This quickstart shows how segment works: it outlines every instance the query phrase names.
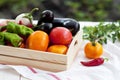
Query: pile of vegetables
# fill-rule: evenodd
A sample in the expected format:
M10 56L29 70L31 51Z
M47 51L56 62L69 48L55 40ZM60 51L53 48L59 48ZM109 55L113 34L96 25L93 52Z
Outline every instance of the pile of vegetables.
M27 38L33 31L33 30L23 25L20 25L13 22L7 22L9 23L5 26L1 27L1 31L3 27L4 29L5 27L5 30L0 32L0 36L1 40L0 38L0 44L5 45L10 45L15 47L19 47L21 44L21 43L23 40L22 36L26 37Z
M35 50L46 51L57 53L64 54L66 54L68 47L72 40L73 36L79 31L80 27L79 23L75 20L70 18L55 18L53 12L49 10L46 10L40 13L39 19L37 23L38 24L33 24L33 18L32 13L33 15L34 11L38 11L39 10L38 8L34 8L30 13L23 13L19 15L18 15L14 21L9 21L4 25L0 26L0 45L4 45L16 47L26 48Z

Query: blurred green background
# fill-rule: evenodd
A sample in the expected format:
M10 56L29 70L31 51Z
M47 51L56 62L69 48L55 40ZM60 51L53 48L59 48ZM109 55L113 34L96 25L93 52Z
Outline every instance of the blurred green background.
M19 14L24 12L28 12L32 9L36 7L40 8L39 9L39 11L34 13L34 19L39 19L39 14L44 10L49 9L47 10L52 10L54 13L56 18L57 17L66 17L73 18L80 21L115 21L120 20L120 1L118 0L0 0L0 18L6 18L13 19Z

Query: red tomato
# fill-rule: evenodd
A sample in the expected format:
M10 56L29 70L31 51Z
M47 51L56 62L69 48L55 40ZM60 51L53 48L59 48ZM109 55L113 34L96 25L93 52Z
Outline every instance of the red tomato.
M52 31L51 31L49 36L51 43L56 44L67 45L71 43L72 39L72 34L69 29L68 29L64 27L55 27L57 28L53 28Z

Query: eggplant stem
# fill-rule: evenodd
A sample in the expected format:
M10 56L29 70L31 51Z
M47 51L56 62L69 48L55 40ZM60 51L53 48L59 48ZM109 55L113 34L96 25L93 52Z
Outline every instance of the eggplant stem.
M33 9L29 12L28 16L31 16L33 13L34 12L38 10L39 10L39 8L35 8Z
M28 13L24 16L25 18L29 19L29 20L32 25L32 16L33 12L37 11L38 9L39 11L39 8L35 8L33 9Z

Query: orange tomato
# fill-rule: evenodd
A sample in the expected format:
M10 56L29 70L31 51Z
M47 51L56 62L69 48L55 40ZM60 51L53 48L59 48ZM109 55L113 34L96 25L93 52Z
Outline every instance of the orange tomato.
M46 51L48 47L49 43L49 37L47 33L43 31L39 31L41 30L33 32L28 38L27 41L27 47L30 49L44 51Z
M52 45L46 50L49 52L51 52L59 54L66 54L68 48L66 47L68 46L62 45Z
M87 58L96 59L94 58L99 58L103 53L103 48L101 44L97 42L96 41L95 45L92 45L91 41L90 43L88 43L86 44L84 49L85 55Z

